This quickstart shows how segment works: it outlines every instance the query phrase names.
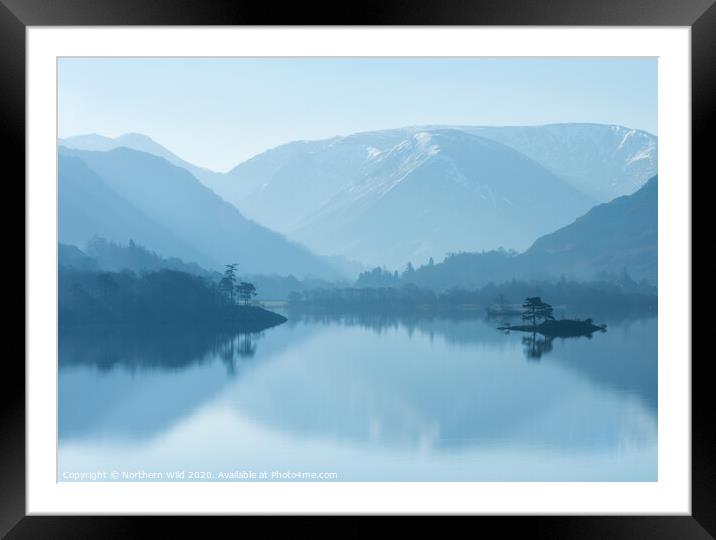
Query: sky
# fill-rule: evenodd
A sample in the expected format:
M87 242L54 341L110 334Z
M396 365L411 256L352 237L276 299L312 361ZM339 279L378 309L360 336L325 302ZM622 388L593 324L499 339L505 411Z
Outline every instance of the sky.
M563 122L587 122L617 124L657 134L657 58L172 58L61 58L58 63L58 137L95 133L114 137L130 132L145 134L191 163L222 172L261 152L294 140L321 139L358 132L428 124L488 125L534 125Z

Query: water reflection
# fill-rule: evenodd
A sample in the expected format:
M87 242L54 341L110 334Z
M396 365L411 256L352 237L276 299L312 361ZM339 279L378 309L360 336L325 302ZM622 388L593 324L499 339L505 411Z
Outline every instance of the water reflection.
M544 336L533 333L532 334L524 337L522 339L525 355L529 360L537 360L541 359L543 355L552 351L553 347L552 343L555 337L550 336Z
M180 370L192 365L209 362L219 357L224 364L229 374L235 374L242 362L256 355L256 343L264 332L240 332L201 326L155 325L134 326L130 325L107 326L98 325L89 327L61 327L59 334L58 362L60 370L72 366L93 366L103 372L118 368L134 371L139 369Z
M656 469L656 320L610 322L610 331L591 340L552 338L496 331L494 323L475 316L438 317L422 314L406 316L289 314L289 322L258 334L225 333L192 329L108 329L61 335L59 395L60 469L131 466L145 468L155 465L205 469L223 467L337 470L343 480L655 479Z
M106 438L147 438L161 432L214 396L232 380L250 368L259 348L258 344L266 331L246 333L219 328L176 325L120 326L89 326L60 328L58 355L59 374L58 397L58 423L60 439L93 437Z
M591 339L587 336L543 338L546 343L534 345L535 352L544 347L542 354L552 361L577 371L597 384L619 391L626 391L644 398L650 406L657 408L657 317L639 318L601 314L599 323L608 323L608 332L597 332L597 338ZM438 314L432 312L390 313L342 313L299 311L289 313L288 327L300 325L329 328L342 327L359 327L367 329L380 336L390 331L403 331L409 339L417 333L426 336L432 341L438 337L451 345L462 347L489 347L494 351L505 351L513 347L516 341L522 344L523 357L528 358L532 343L522 343L523 332L499 332L496 328L520 320L516 318L486 318L481 311L460 311ZM539 333L536 337L540 341L543 337ZM552 354L555 350L561 351L558 355Z

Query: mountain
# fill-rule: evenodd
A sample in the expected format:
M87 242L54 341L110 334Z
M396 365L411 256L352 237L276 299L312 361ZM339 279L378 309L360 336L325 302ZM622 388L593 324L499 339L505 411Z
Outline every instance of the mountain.
M465 289L477 289L491 283L497 284L518 280L524 284L532 280L550 281L564 277L569 280L601 280L616 283L628 290L648 291L657 284L658 266L658 179L654 176L636 193L596 206L570 224L539 238L523 253L501 250L454 253L437 263L429 263L414 269L409 269L401 274L378 268L361 274L355 285L370 288L399 287L410 284L442 291L454 288ZM650 286L634 282L645 278Z
M154 250L180 257L186 260L201 261L206 260L206 256L177 236L173 232L122 197L79 158L65 153L61 149L58 159L58 239L60 243L78 246L84 246L94 235L124 243L132 239Z
M59 242L83 246L95 235L124 245L131 239L164 256L172 256L197 263L209 269L216 269L228 262L238 262L242 272L278 274L312 275L328 278L336 277L336 271L327 263L286 238L247 219L235 208L203 185L185 169L171 164L166 159L124 147L108 151L83 151L60 148L59 162L60 196Z
M185 169L207 186L215 182L214 179L223 175L205 168L197 166L181 158L146 135L135 133L127 133L115 138L106 137L98 134L88 134L59 139L58 144L67 148L80 150L95 151L108 151L124 147L164 158L169 162Z
M573 223L550 234L538 238L528 250L517 258L517 263L525 268L537 269L541 273L556 275L565 274L571 277L590 278L600 272L620 272L625 268L634 279L644 278L653 283L657 283L658 265L658 177L654 176L634 194L617 198L610 202L596 206Z
M249 216L274 229L289 234L304 220L320 209L342 190L361 180L373 167L375 157L409 137L408 130L389 130L376 132L360 133L348 136L316 141L295 141L264 152L240 164L228 172L219 183L214 184L213 189L240 208Z
M236 205L248 216L303 243L319 253L344 255L368 264L404 265L407 260L424 261L430 254L438 258L447 252L503 247L522 250L536 237L569 222L589 208L583 204L565 208L570 199L557 196L543 206L544 214L531 216L531 226L507 213L502 220L479 219L475 211L485 214L490 211L449 189L445 193L437 186L434 197L450 205L445 217L418 204L413 210L404 203L406 216L391 212L385 200L379 203L385 210L366 210L378 201L369 202L368 191L381 192L382 187L416 169L445 181L453 175L463 176L474 186L476 179L449 164L454 145L460 146L455 131L470 134L499 144L475 155L484 160L490 152L505 153L505 146L530 159L591 202L603 202L635 191L657 171L657 138L645 132L624 127L594 124L554 124L528 127L431 126L369 132L317 141L297 141L265 152L235 167L213 185L214 189ZM479 181L483 196L503 191L506 174L495 169ZM527 182L526 177L508 181L525 182L511 193L534 194L534 203L543 204L542 186ZM417 138L443 139L435 156L426 156L427 142L421 150ZM439 221L433 227L444 229L437 233L424 223L429 217ZM477 227L468 241L461 231L470 226ZM511 160L495 157L494 162L505 164ZM400 227L411 229L400 234L395 230ZM490 236L477 233L489 228ZM374 239L379 241L372 249L368 246ZM381 260L381 255L387 252L390 256ZM518 216L524 209L514 209ZM446 140L450 132L454 141ZM554 218L545 223L542 218Z
M607 202L616 197L633 193L658 171L658 138L645 131L622 126L591 123L561 123L535 126L490 126L442 125L422 126L363 133L317 141L295 141L264 152L238 165L226 173L215 172L189 163L145 135L130 133L114 138L93 134L81 135L60 139L60 145L81 150L110 150L122 146L163 157L171 163L185 168L206 185L234 204L271 186L274 182L301 185L309 184L321 196L332 193L352 176L376 150L383 151L416 132L444 129L456 129L502 143L530 157L598 202ZM256 196L251 202L262 204L261 196ZM262 214L265 208L257 208L255 214ZM301 181L291 181L299 176Z
M658 138L647 132L615 125L569 123L538 126L506 127L457 127L464 131L500 142L535 160L579 190L600 202L607 202L616 197L634 193L650 178L657 174L658 156Z
M555 174L598 202L606 202L618 196L632 193L657 172L658 138L646 132L615 125L569 123L519 127L444 126L422 126L362 133L316 141L296 141L265 152L237 166L222 177L212 177L212 188L254 218L282 232L290 232L295 225L345 187L360 177L364 168L369 167L372 158L420 132L430 132L448 129L457 130L487 138L508 146L533 159ZM283 193L291 194L277 212L268 201L276 200ZM298 196L301 204L294 204ZM301 188L308 190L304 196Z
M438 258L448 252L499 248L525 249L534 238L569 223L591 205L633 193L657 172L658 138L646 132L615 125L573 123L518 127L452 126L421 126L362 133L316 141L295 141L261 153L225 173L215 173L188 163L145 136L130 134L114 139L93 135L68 138L62 142L73 147L105 149L128 146L156 155L188 170L205 185L236 206L244 216L300 242L326 256L341 256L367 265L380 264L402 267L409 259L418 264L430 256ZM545 169L552 180L543 188L527 176L509 180L523 185L504 188L506 173L483 167L484 178L471 177L452 157L453 152L469 154L470 150L458 149L462 143L447 141L447 133L460 132L497 143L492 149L503 157L494 158L494 163L508 164L505 147L519 153L518 161L531 160L534 169ZM545 190L553 200L546 203L542 212L517 208L505 211L504 219L489 219L490 212L500 212L499 205L508 203L493 194L510 191L521 196L527 205L543 203ZM436 181L425 179L421 198L433 198L451 206L441 215L437 208L429 209L427 201L398 201L396 195L419 183L415 178L429 174ZM418 138L443 139L432 157L427 142L421 150ZM464 175L467 195L449 185ZM478 190L494 207L472 199ZM576 190L588 204L570 203ZM555 177L562 182L562 190L550 191ZM477 152L474 159L484 159L489 152ZM396 181L405 176L410 182ZM383 228L376 220L384 218ZM431 227L428 218L437 221Z
M501 144L456 130L436 130L428 132L419 131L384 150L375 149L369 161L360 171L360 177L345 185L320 208L300 222L290 234L319 253L338 254L370 264L401 268L408 262L426 262L430 256L441 258L449 252L474 251L502 246L523 250L536 237L569 222L592 206L594 202L532 160Z

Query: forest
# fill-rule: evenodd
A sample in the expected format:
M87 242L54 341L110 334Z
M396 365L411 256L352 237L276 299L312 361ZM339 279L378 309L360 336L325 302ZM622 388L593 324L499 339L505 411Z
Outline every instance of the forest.
M341 311L364 310L391 310L395 311L420 309L433 311L484 310L494 304L521 303L524 298L537 295L550 298L556 313L561 316L575 316L587 313L600 313L623 314L630 313L657 314L657 295L649 291L629 290L612 281L599 281L584 283L562 279L557 281L522 281L514 280L498 284L491 284L475 289L454 288L441 292L411 284L407 284L390 287L357 287L337 289L322 289L292 293L289 298L289 306L293 308L315 309Z
M188 323L211 326L226 324L238 325L247 331L256 331L286 321L281 315L248 304L253 292L249 282L233 283L225 275L220 282L183 272L165 269L138 275L131 271L111 272L90 272L73 270L60 266L58 276L58 315L61 326L95 323Z

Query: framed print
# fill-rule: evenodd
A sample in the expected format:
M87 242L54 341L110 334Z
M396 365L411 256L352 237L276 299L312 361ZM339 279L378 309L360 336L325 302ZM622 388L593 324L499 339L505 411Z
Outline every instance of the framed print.
M409 11L394 3L369 4L349 20L345 12L317 27L308 10L267 14L261 6L115 2L3 2L3 114L11 136L6 155L25 179L25 367L8 354L8 380L19 381L4 410L2 530L10 538L136 535L146 527L135 516L360 515L475 515L505 531L551 538L597 537L710 538L715 534L712 396L706 388L705 360L692 359L691 282L691 178L704 170L705 134L713 119L716 11L709 0L675 5L657 0L594 8L586 2L562 2L538 8L528 2L417 4Z

